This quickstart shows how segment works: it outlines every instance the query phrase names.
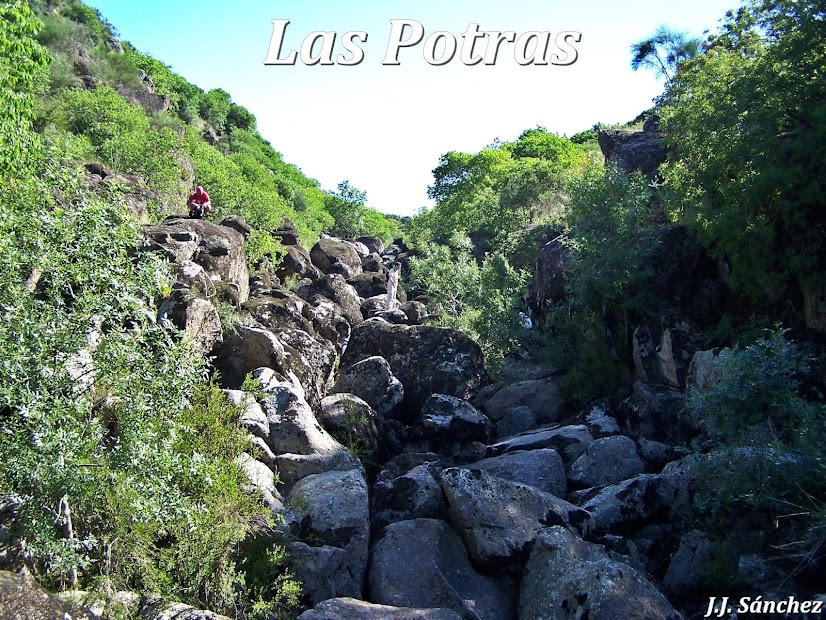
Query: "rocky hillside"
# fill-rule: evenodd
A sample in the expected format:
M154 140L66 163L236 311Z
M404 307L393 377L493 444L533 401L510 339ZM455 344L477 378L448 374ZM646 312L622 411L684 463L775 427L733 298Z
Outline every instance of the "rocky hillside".
M824 251L812 191L785 168L780 194L758 182L733 193L730 168L698 159L689 130L677 145L686 97L667 100L670 129L651 116L642 130L594 129L603 157L538 127L474 155L448 152L434 172L436 208L409 222L402 239L391 221L370 216L349 183L330 194L285 162L254 130L254 118L219 89L205 93L124 42L92 10L78 2L31 2L45 23L40 31L22 0L3 5L0 175L0 360L0 618L286 619L319 620L439 619L504 620L814 616L824 597L826 370L821 280L814 276ZM178 215L185 187L198 178L212 191L216 208L207 221ZM767 245L759 257L730 230L757 197L764 217L754 219ZM799 165L806 149L770 121L768 137L791 149L771 165ZM403 285L388 309L385 273L397 261L403 264ZM674 89L703 89L705 72L677 74ZM750 57L750 38L720 44L747 46L730 63ZM771 55L756 54L754 70L769 71ZM698 66L718 71L719 50ZM668 202L679 191L696 203ZM765 262L759 282L745 277Z
M694 500L710 467L719 467L723 452L687 452L705 430L686 403L686 389L701 392L714 386L717 352L696 350L680 326L665 327L653 336L644 326L636 331L634 393L617 407L603 400L573 412L562 395L560 372L528 361L509 361L515 381L490 383L479 346L457 331L428 325L421 298L409 300L400 289L397 309L385 309L384 265L409 256L401 240L386 248L376 237L349 240L323 236L309 252L293 244L279 269L263 268L250 278L242 250L248 228L240 217L230 217L219 223L174 217L143 228L143 252L159 253L173 263L177 279L157 318L171 321L198 353L209 356L231 401L240 407L240 423L251 436L251 450L238 458L250 485L275 517L276 527L254 544L287 545L289 568L302 585L301 600L309 608L300 619L427 618L677 618L704 612L717 590L706 575L723 561L734 565L737 594L814 600L815 567L805 567L793 580L784 579L769 550L797 542L795 526L773 530L755 514L740 525L742 537L757 537L751 552L723 557L718 532L698 527ZM145 599L131 599L145 618L165 617ZM222 299L233 307L229 320L218 313ZM301 278L288 289L281 282Z

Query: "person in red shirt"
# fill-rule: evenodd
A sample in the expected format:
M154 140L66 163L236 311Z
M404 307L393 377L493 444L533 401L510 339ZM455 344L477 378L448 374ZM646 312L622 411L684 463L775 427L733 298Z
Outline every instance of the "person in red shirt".
M189 217L197 219L203 219L206 214L210 212L211 208L210 197L200 184L193 193L189 197L187 201L187 205L189 209Z

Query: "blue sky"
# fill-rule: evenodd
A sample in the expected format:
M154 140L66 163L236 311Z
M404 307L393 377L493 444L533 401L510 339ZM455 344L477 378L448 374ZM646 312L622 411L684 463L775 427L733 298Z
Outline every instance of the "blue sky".
M257 117L259 132L290 162L331 190L344 178L367 193L369 205L384 212L410 215L429 202L425 193L441 154L451 150L475 152L497 139L513 140L525 129L542 126L561 135L571 135L599 123L625 123L647 108L663 88L650 72L630 70L630 46L662 25L699 35L705 30L715 31L726 11L739 7L739 0L696 0L689 2L650 0L513 0L494 2L479 0L381 0L349 2L330 0L244 0L232 3L207 0L86 0L116 27L122 39L171 66L173 70L203 89L222 88ZM438 30L452 34L458 41L471 23L479 24L479 31L551 32L551 48L559 31L581 32L577 62L567 66L521 66L514 60L514 44L503 44L495 65L462 65L459 50L451 63L434 67L424 60L424 43L399 51L400 66L383 66L392 20L416 20L424 27L424 40ZM275 19L291 20L284 34L282 57L292 50L299 51L305 37L316 30L337 32L334 56L345 53L340 41L349 30L367 32L363 60L358 66L307 66L299 60L292 66L265 66Z

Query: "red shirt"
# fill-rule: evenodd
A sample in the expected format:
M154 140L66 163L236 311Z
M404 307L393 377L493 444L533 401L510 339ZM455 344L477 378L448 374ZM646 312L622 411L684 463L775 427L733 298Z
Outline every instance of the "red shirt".
M187 202L188 205L195 204L204 204L210 201L209 195L204 191L199 192L197 190L191 194L188 199Z

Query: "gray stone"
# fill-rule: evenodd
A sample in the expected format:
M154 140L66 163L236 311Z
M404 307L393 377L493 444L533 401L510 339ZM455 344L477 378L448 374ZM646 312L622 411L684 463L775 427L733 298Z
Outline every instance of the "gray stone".
M582 541L566 529L557 526L548 528L539 533L524 571L519 602L519 620L568 620L574 618L595 620L681 620L680 616L662 594L641 574L627 564L609 559L601 546Z
M69 617L73 620L92 620L96 617L89 610L62 600L57 596L46 592L32 578L27 578L22 575L0 570L0 618L28 620L65 620ZM25 616L19 613L24 610Z
M314 474L329 470L350 469L357 466L354 459L347 453L346 449L321 427L306 401L291 384L275 382L268 386L269 394L260 403L270 425L266 443L277 456L278 469L282 482L289 485L309 474Z
M490 456L494 456L519 450L532 450L542 448L553 448L558 452L567 466L568 466L580 456L594 440L587 428L583 425L569 425L571 426L540 428L511 437L490 446L488 451Z
M584 453L572 464L569 474L570 481L582 487L602 486L622 481L643 473L644 469L644 464L637 452L636 446L633 440L620 434L596 440L590 444Z
M301 593L303 601L310 606L335 597L361 597L362 587L355 582L346 565L347 552L340 547L324 546L310 546L302 542L295 542L288 545L288 565L296 579L301 582Z
M567 482L564 464L556 450L546 448L533 450L512 452L478 461L468 466L469 469L480 469L500 478L513 482L517 482L531 486L543 492L562 498L567 496Z
M349 448L360 451L373 452L378 448L380 437L377 415L371 406L356 395L345 393L335 393L322 399L320 420L324 428Z
M253 458L246 453L242 453L237 461L247 478L249 485L249 489L260 496L263 500L265 505L275 514L282 514L284 508L283 499L276 487L274 472L265 464Z
M698 433L697 424L686 407L686 401L684 392L662 385L650 384L636 381L633 387L632 396L621 403L618 412L619 421L625 433L636 438L644 438L671 444L685 444Z
M683 536L677 550L672 557L663 581L664 590L669 597L676 601L689 599L706 585L712 585L707 583L708 565L715 555L715 546L704 532L697 530L692 530Z
M431 519L416 519L391 524L374 546L371 553L368 600L378 604L417 608L445 608L455 610L463 620L514 620L514 604L494 581L477 573L470 564L462 541L446 523Z
M657 470L669 462L676 459L678 455L677 451L670 445L660 442L641 438L638 442L639 453L644 462L650 469Z
M481 470L450 468L441 473L442 486L448 501L451 522L458 529L466 543L471 559L479 565L517 564L524 562L537 532L550 524L561 525L584 532L590 530L590 514L557 497L530 486L502 479Z
M401 455L390 461L380 473L374 485L371 497L371 517L374 528L382 528L396 522L422 518L443 519L447 517L447 506L438 477L441 468L440 459L437 455Z
M195 234L198 240L197 248L191 259L205 269L215 286L214 292L236 305L244 303L249 298L249 277L244 249L244 236L236 230L205 220L178 218L167 218L160 227L146 227L146 229L157 230L162 227L171 230L170 235L189 232Z
M309 319L310 311L305 301L290 292L281 289L276 291L270 290L264 295L259 295L246 302L242 307L262 326L276 333L283 329L298 329L307 332L314 332L313 322Z
M158 318L162 320L167 319L179 329L184 332L184 338L191 343L195 351L203 355L208 354L212 349L223 341L223 331L221 325L221 318L218 314L218 310L209 301L193 294L190 289L175 289L169 297L163 302L158 310Z
M443 608L435 609L415 609L407 607L396 607L385 605L378 605L350 598L338 598L325 601L317 605L313 610L307 610L297 620L462 620L463 617L452 610Z
M393 374L404 385L405 391L402 407L404 413L411 418L418 414L425 401L433 394L444 394L470 400L487 380L482 352L478 345L462 333L448 328L425 326L390 325L386 323L370 320L355 327L348 347L341 360L342 367L347 368L368 357L381 356L388 362Z
M652 131L637 131L610 129L601 129L598 133L598 141L605 158L606 165L612 164L626 172L638 171L649 176L654 176L660 164L665 161L667 154L665 137L663 133Z
M363 474L356 470L344 471L332 471L307 476L294 485L286 498L287 512L285 522L291 533L300 540L320 541L322 545L342 548L346 552L344 563L353 583L359 588L359 597L366 575L369 539L369 508L367 487Z
M492 426L489 419L468 402L455 397L442 394L433 394L423 405L419 418L413 429L414 437L425 438L437 441L442 445L454 442L468 443L476 441L485 443L489 440Z
M610 402L604 401L600 401L590 406L585 414L585 425L595 439L616 435L620 434L621 430L617 421L611 414Z
M333 273L324 276L315 281L303 280L297 284L293 289L297 295L306 301L313 307L332 302L341 309L335 313L344 317L351 326L362 322L361 299L355 289L347 283L343 276Z
M301 385L298 377L290 376L286 366L286 356L284 346L280 340L270 331L262 328L239 325L226 334L222 345L217 349L214 364L221 376L222 385L236 390L241 387L247 375L259 368L269 368L293 381L297 385Z
M605 487L595 496L581 507L592 515L595 535L611 533L616 534L626 534L645 523L666 516L674 501L675 493L672 482L666 475L642 474L633 478Z
M515 435L534 428L537 426L537 422L536 415L530 407L522 405L498 413L499 417L495 424L496 433L496 437L501 439Z
M566 404L561 394L561 379L557 377L549 377L542 379L523 381L505 386L497 392L483 404L482 409L495 423L502 418L508 410L521 406L527 406L534 412L539 423L554 423L560 420Z
M404 398L404 388L401 382L394 376L390 366L386 360L378 355L364 359L344 369L330 393L351 393L364 400L382 417L394 418Z
M298 245L288 245L286 248L287 251L281 262L275 271L276 276L285 281L290 278L317 280L322 276L321 271L313 265L309 253L302 247Z
M337 238L323 236L314 246L309 253L313 264L324 273L328 275L334 273L342 275L347 279L361 273L361 258L352 244Z
M296 376L304 389L307 401L313 407L318 408L321 398L325 395L327 383L336 360L336 351L330 342L316 338L304 331L296 329L285 329L277 332L277 337L284 346L285 355L283 367L289 376Z
M691 361L686 382L686 390L689 395L694 391L701 392L719 384L721 378L721 371L717 362L720 352L719 350L696 351Z
M234 406L242 410L239 420L240 424L249 431L252 435L263 439L267 439L269 435L269 424L266 416L261 407L253 396L240 390L225 390L227 397Z

